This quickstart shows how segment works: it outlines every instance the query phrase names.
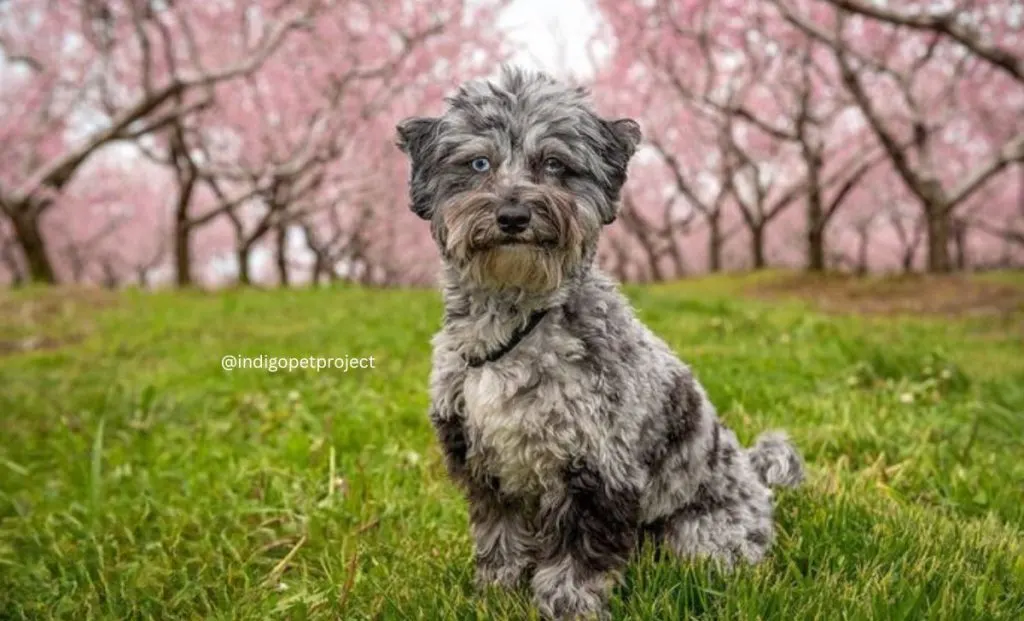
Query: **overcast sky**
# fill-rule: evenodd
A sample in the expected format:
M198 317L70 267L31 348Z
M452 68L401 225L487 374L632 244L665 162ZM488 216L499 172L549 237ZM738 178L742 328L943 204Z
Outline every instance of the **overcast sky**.
M514 0L507 10L503 13L499 23L522 49L511 60L517 64L558 73L567 70L581 76L591 71L586 51L586 42L598 30L599 22L588 0Z

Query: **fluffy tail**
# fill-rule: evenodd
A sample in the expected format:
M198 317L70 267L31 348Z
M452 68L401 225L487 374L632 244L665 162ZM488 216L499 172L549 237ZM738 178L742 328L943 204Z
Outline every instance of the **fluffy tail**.
M788 487L797 487L804 479L804 469L803 462L799 454L784 432L778 431L770 431L761 435L754 446L749 451L749 456L751 463L761 479L765 484L771 487L783 486Z

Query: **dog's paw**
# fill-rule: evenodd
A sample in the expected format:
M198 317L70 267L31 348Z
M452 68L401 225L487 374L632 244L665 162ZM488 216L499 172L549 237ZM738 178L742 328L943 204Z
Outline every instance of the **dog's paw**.
M488 588L498 588L512 590L523 586L527 575L528 566L525 562L518 564L507 564L501 566L478 564L476 568L474 581L477 588L481 590Z
M556 621L605 621L611 618L606 606L605 599L602 593L594 590L582 589L565 589L558 591L541 594L535 594L535 604L545 619Z
M589 580L579 585L563 579L546 579L542 572L533 579L534 603L545 618L559 621L606 620L610 618L606 605L607 595L609 585L602 579Z

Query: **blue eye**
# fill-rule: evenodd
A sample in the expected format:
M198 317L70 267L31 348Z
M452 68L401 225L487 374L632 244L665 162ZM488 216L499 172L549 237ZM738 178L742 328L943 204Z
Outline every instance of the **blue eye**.
M471 166L474 171L479 172L487 172L490 168L490 163L488 159L484 157L474 159L471 163Z
M544 171L553 175L558 175L564 172L565 168L564 164L556 158L551 157L544 160Z

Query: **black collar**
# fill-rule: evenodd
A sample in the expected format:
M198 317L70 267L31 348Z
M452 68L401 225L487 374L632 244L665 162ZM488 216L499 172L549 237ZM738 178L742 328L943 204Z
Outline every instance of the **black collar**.
M522 329L515 331L509 341L501 347L482 358L462 355L469 367L475 368L480 367L487 362L494 362L512 350L524 338L530 334L549 311L548 307L533 312L530 317L526 326Z

